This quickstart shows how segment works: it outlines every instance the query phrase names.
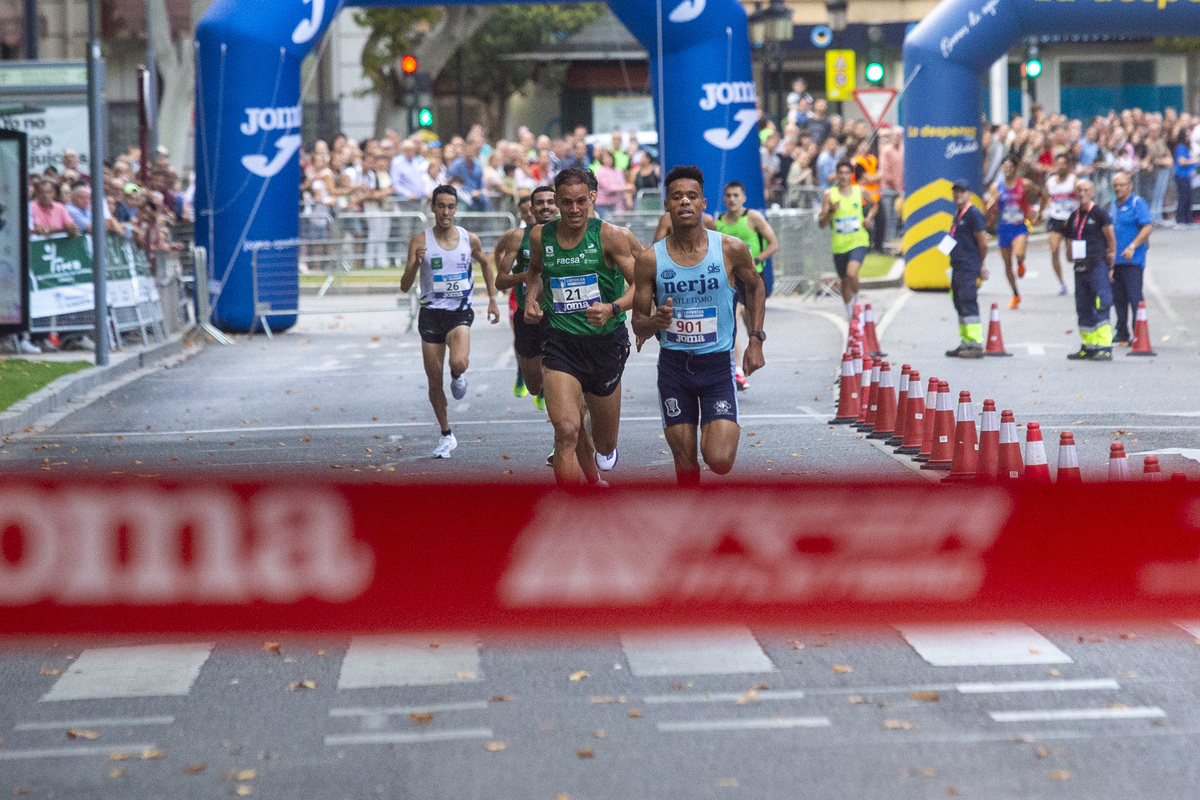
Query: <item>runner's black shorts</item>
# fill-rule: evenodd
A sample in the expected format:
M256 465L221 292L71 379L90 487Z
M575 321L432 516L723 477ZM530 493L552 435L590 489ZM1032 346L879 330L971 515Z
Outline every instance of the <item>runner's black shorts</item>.
M658 371L658 388L661 414L664 428L682 424L702 426L717 419L727 419L738 424L738 402L732 351L698 354L664 348L659 352Z
M607 335L578 335L565 332L552 327L547 327L543 349L543 368L569 374L579 381L584 393L599 397L606 397L612 394L620 384L624 366L630 351L627 328L623 324Z
M461 326L471 326L474 319L474 311L470 308L459 310L450 310L421 307L419 311L417 328L422 341L435 344L445 344L447 334L455 328Z
M839 278L846 278L849 263L854 260L861 265L866 256L868 248L865 246L860 246L846 252L833 254L834 265Z
M538 324L530 324L525 321L523 309L513 315L512 319L514 334L514 349L518 357L525 358L535 358L543 355L544 340L549 326L547 317L543 316Z
M1056 233L1065 237L1069 237L1069 232L1067 224L1068 220L1061 220L1053 218L1048 218L1046 224L1047 233Z

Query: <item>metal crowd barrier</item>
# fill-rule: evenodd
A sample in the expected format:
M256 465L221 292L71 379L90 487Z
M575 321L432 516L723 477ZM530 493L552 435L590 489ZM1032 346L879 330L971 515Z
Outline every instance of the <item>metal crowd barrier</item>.
M807 297L815 296L836 277L832 263L832 231L830 227L819 228L817 222L820 206L817 204L809 208L772 208L767 211L766 218L776 232L780 247L773 259L774 273L774 295L798 293Z

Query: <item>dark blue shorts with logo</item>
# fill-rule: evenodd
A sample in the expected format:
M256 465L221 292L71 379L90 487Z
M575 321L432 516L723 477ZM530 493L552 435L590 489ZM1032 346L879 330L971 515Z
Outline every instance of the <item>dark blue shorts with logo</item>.
M660 350L658 365L658 384L660 407L664 428L680 424L703 425L718 419L726 419L738 423L738 402L734 374L734 357L732 351L698 354L664 348Z

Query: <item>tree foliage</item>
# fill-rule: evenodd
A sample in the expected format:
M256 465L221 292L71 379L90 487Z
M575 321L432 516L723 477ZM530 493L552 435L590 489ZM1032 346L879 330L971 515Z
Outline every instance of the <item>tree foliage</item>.
M499 56L533 50L542 45L559 41L584 28L604 13L606 7L603 3L571 4L501 5L494 16L463 46L464 91L482 99L504 98L524 85L532 77L535 65L525 61L500 61Z

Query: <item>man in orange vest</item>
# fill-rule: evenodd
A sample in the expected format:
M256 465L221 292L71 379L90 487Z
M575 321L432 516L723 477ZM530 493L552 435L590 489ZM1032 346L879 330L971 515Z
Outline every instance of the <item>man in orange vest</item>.
M854 168L854 184L862 187L863 191L870 199L873 205L878 207L881 196L878 168L879 164L877 157L869 151L869 140L864 140L859 144L858 153L853 160ZM886 216L879 213L876 217L876 224L871 226L871 249L879 251L883 250L883 241L879 224Z

